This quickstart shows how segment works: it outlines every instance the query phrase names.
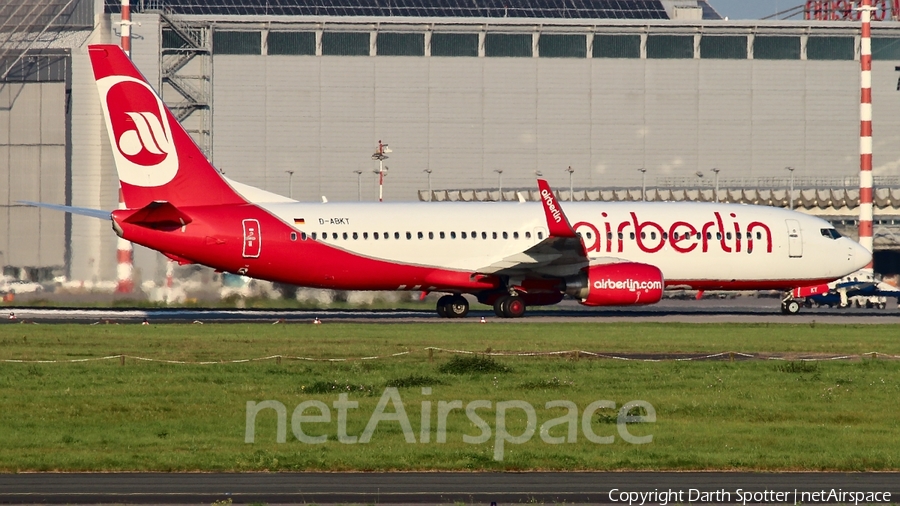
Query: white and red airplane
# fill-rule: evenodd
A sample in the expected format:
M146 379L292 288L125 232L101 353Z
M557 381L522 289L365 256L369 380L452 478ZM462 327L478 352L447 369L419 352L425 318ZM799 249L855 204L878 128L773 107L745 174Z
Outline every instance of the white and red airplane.
M114 231L123 238L161 252L171 259L258 278L309 287L350 290L408 290L448 293L436 303L440 317L465 317L470 306L462 294L472 294L502 317L521 317L528 306L558 304L566 294L589 306L637 305L658 303L666 287L705 290L785 290L782 312L796 313L800 297L823 290L820 286L866 266L872 255L857 243L842 236L826 221L796 212L762 206L701 203L565 203L565 209L544 180L537 180L543 203L304 203L228 180L213 167L145 79L117 45L91 45L89 51L126 208L110 212L54 205L48 207L112 220Z

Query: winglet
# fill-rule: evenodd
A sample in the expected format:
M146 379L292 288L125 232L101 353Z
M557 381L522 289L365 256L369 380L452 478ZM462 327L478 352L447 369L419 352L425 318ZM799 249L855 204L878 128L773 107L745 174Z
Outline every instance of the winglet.
M557 237L574 238L578 236L570 224L557 199L546 180L542 179L537 179L541 199L545 213L550 237Z

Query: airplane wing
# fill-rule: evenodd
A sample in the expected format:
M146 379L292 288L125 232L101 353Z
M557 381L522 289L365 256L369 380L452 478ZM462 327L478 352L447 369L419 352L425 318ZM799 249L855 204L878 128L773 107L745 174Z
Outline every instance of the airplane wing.
M477 270L478 273L500 275L516 278L559 277L576 274L589 264L586 251L581 239L574 230L564 213L558 201L546 181L539 178L538 184L548 227L548 237L523 252L506 257L499 261Z

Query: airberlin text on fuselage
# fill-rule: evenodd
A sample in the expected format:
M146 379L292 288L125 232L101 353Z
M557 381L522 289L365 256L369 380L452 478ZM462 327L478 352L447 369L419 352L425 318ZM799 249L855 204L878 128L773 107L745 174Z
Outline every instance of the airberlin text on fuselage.
M582 235L586 250L590 252L619 253L624 251L626 242L634 242L641 251L648 253L654 253L662 250L667 243L675 251L681 253L719 251L730 253L772 252L772 235L770 227L759 221L741 223L734 212L724 217L718 212L713 212L708 221L702 223L682 221L675 221L667 225L648 220L643 222L636 213L630 212L630 219L616 223L605 221L599 225L587 222L577 222L573 228ZM605 211L601 216L608 220L608 215ZM589 236L584 232L591 232Z

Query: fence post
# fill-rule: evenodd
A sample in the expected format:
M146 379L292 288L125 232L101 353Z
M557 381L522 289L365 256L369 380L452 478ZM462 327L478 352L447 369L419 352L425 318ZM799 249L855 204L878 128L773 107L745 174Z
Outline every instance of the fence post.
M124 366L125 364L125 359L126 359L125 355L121 355L119 356L120 362L120 366Z
M434 350L433 348L429 348L428 351L428 361L431 363L433 363L433 358L434 360L433 354Z

